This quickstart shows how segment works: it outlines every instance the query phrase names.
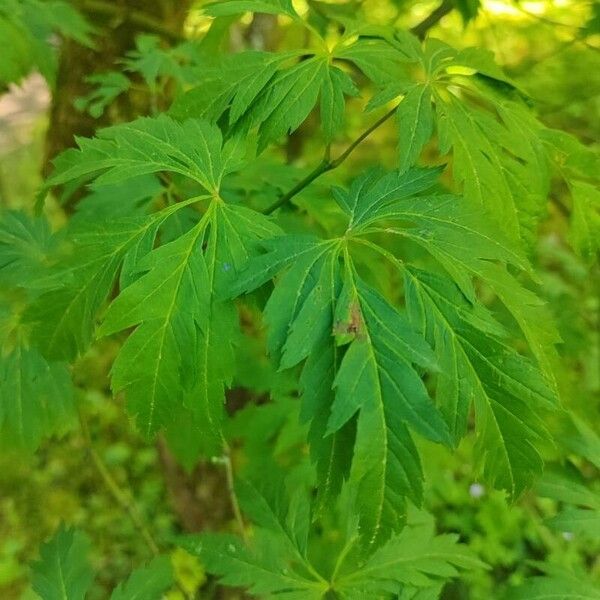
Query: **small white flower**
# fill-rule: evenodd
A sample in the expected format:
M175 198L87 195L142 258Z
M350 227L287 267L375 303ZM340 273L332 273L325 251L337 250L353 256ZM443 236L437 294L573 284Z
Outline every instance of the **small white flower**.
M477 499L482 497L485 493L485 487L482 485L478 483L474 483L470 485L469 489L469 493L472 498L476 498Z
M571 541L574 539L574 535L573 532L565 531L561 533L563 534L562 535L563 539L567 541Z

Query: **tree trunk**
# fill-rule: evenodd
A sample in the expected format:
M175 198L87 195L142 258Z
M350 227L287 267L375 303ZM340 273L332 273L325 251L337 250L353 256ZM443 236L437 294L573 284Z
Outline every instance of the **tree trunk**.
M146 112L137 97L134 102L131 95L125 94L117 100L114 110L108 111L98 119L75 109L74 100L90 91L86 79L90 74L114 70L118 60L135 47L135 38L140 33L154 33L168 43L173 43L182 37L183 28L192 0L114 0L108 1L80 0L74 3L100 32L95 38L96 47L91 50L66 39L62 47L55 89L52 102L49 127L47 132L43 172L45 177L51 170L51 161L57 154L74 145L74 136L91 136L97 128L109 125L116 117L120 120L128 120Z

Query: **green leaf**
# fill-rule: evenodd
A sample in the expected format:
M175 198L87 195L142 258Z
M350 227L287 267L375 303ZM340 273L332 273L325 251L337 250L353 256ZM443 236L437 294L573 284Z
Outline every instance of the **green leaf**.
M116 98L130 89L131 83L130 79L122 73L114 71L105 72L92 75L86 78L86 82L95 87L89 94L76 98L74 105L79 111L86 111L94 118L100 118Z
M164 597L163 594L173 583L173 574L170 559L165 556L158 556L148 563L148 565L134 570L126 581L115 588L111 595L111 600L159 600Z
M436 361L424 340L414 333L407 319L390 306L385 299L349 271L342 278L339 270L338 241L323 242L310 238L285 236L266 242L267 253L251 260L232 291L237 293L254 289L268 280L293 261L292 266L281 277L265 308L265 320L269 326L268 345L270 352L279 359L281 368L288 368L307 358L301 379L304 391L303 419L314 420L311 429L312 453L326 494L338 489L347 470L349 452L338 444L353 439L354 415L358 416L350 479L361 485L358 502L364 519L364 539L373 542L400 525L403 508L403 496L407 495L416 502L420 502L422 490L420 463L416 449L405 424L434 441L450 442L447 427L428 396L420 376L413 364L433 369ZM354 339L345 355L333 345L332 333L342 342ZM342 474L331 475L332 465L343 466ZM352 202L347 202L349 212L356 212ZM405 175L402 183L394 187L407 187ZM331 384L336 390L332 403Z
M0 5L0 36L4 41L3 53L0 59L0 83L17 83L31 71L36 69L45 77L49 84L53 86L58 64L56 46L51 39L57 34L65 38L74 40L83 45L92 47L91 35L93 32L92 27L70 3L59 0L19 0L4 0Z
M544 497L552 498L559 501L595 509L600 510L600 497L595 493L584 485L568 475L559 471L554 470L545 472L535 488L538 494Z
M238 123L262 92L272 81L279 68L291 58L297 56L296 52L273 53L254 51L246 51L232 55L219 57L214 64L202 69L195 78L198 87L194 87L176 98L169 112L176 117L183 119L192 116L217 120L229 106L229 123L234 124Z
M360 230L372 221L379 217L379 213L384 212L394 203L405 198L412 197L432 187L436 183L441 170L436 168L426 169L415 168L405 172L395 171L383 174L381 170L374 169L355 179L348 190L334 187L333 194L338 204L346 214L350 217L348 229Z
M426 144L433 134L434 118L432 106L431 91L428 85L416 85L408 90L397 110L397 117L400 130L399 139L399 171L405 171L416 162Z
M332 337L328 335L321 339L305 362L300 379L302 394L302 421L310 424L308 437L311 458L316 468L319 509L332 504L342 488L342 484L349 476L351 467L356 431L356 419L351 419L335 432L327 434L327 430L333 398L332 393L340 352Z
M478 13L481 6L480 0L454 0L454 3L457 9L460 13L462 17L464 22L467 23L472 20L475 19Z
M23 287L29 289L37 289L46 287L49 283L46 278L49 256L56 250L57 240L52 234L48 221L43 217L32 218L21 212L11 211L3 214L0 220L0 283L8 287Z
M198 338L201 329L206 329L205 317L210 300L210 286L208 272L202 249L205 223L199 223L194 229L179 238L152 251L138 263L139 270L147 272L120 293L111 305L98 332L99 337L137 326L136 330L128 337L112 368L112 387L115 392L126 390L130 410L137 415L138 425L148 437L169 420L171 404L175 404L184 387L182 377L185 369L193 368L193 359L188 362L184 360L199 343ZM209 427L216 432L220 428L209 419ZM206 415L211 418L211 411L206 407Z
M19 343L16 347L2 357L0 364L0 430L3 446L14 447L26 452L32 452L37 449L42 439L52 434L61 432L73 422L76 416L73 388L69 371L64 363L49 362L36 350Z
M371 543L385 539L391 531L398 529L402 512L403 496L407 496L417 504L421 501L422 490L420 462L416 448L405 425L435 442L449 443L448 429L430 398L418 372L414 369L413 364L431 368L435 366L435 359L424 339L415 334L407 319L388 304L386 300L362 281L353 278L345 283L352 288L349 314L346 319L335 321L335 332L352 332L354 338L342 360L334 382L335 396L328 424L328 433L335 432L358 412L356 439L350 479L358 485L357 501L362 519L363 534L366 542Z
M249 51L227 57L220 63L200 75L202 82L198 87L189 91L176 101L171 111L176 116L183 117L193 115L217 120L229 107L228 122L241 131L246 131L248 127L257 126L259 134L258 148L261 152L267 145L296 130L314 109L320 96L321 126L327 142L331 141L344 124L345 96L356 96L358 91L350 76L338 67L331 65L327 55L306 50L286 53L272 53ZM290 61L299 57L303 59L289 65Z
M456 183L463 186L465 196L480 208L489 209L490 198L494 198L494 216L502 226L503 231L517 239L521 236L521 220L523 216L519 209L518 198L514 195L509 178L509 172L504 165L501 153L502 148L495 145L486 129L491 123L484 119L483 113L471 111L455 97L450 96L447 102L438 97L437 105L440 142L440 150L444 155L453 147L453 175Z
M245 546L236 537L223 534L202 534L184 538L182 545L189 552L200 557L209 572L220 576L220 581L226 585L246 587L250 593L260 597L272 594L283 595L287 598L300 600L304 598L317 600L322 599L328 588L327 583L311 564L307 556L307 538L310 519L308 499L300 493L296 502L290 502L282 482L265 480L260 488L249 482L240 481L236 487L242 508L256 525L251 545Z
M113 284L119 266L129 250L148 236L153 237L158 223L155 219L128 219L90 225L75 226L71 233L72 251L53 272L55 280L61 281L62 286L44 293L29 306L25 314L25 320L33 324L32 339L46 357L56 360L72 360L86 349L92 338L96 314L108 296Z
M400 81L406 83L410 82L406 67L409 62L413 62L417 59L413 54L415 47L410 47L409 55L399 52L397 48L387 40L366 37L358 39L355 43L340 45L335 51L334 56L339 59L349 61L356 65L367 77L377 85L384 86ZM410 36L411 42L417 39ZM420 46L417 40L416 47Z
M34 591L44 600L83 600L90 588L93 578L93 574L88 559L90 544L88 538L81 532L61 526L52 538L40 548L40 560L32 565L32 583Z
M530 577L522 586L511 588L505 597L508 600L547 600L551 599L570 600L600 600L600 592L595 582L590 580L585 574L572 572L560 567L548 564L534 563L534 565L547 574L542 576Z
M398 593L406 586L425 588L432 586L440 579L450 579L459 575L459 570L473 570L486 568L464 545L457 543L457 536L452 534L435 535L432 520L425 521L408 526L399 534L393 537L371 555L366 562L350 572L341 576L335 583L335 587L343 593L355 593L374 594L380 590Z
M189 204L201 199L201 196L170 206L150 218L134 218L91 224L86 222L75 223L69 237L74 251L55 269L55 277L61 279L62 286L39 297L27 312L26 318L34 324L33 339L44 355L54 359L73 358L85 350L92 336L95 316L109 294L118 269L130 251L137 257L150 249L158 227L169 217ZM202 185L216 195L223 176L239 167L239 146L234 139L223 144L219 128L202 121L189 120L181 124L163 115L154 119L143 118L131 123L102 130L97 138L80 141L80 150L68 150L57 158L55 174L46 182L46 187L62 184L83 176L96 176L95 185L110 185L123 184L155 172L168 171L186 176Z
M222 135L217 127L200 120L189 120L179 123L167 116L161 115L155 118L140 118L134 121L100 130L97 137L92 139L78 138L79 149L66 150L55 161L55 171L46 182L44 190L84 176L96 176L96 184L115 184L138 176L165 171L179 174L199 183L209 192L218 192L223 177L241 166L240 148L236 140L231 140L223 144Z
M320 109L321 113L321 124L326 142L331 142L335 136L342 128L344 123L345 101L345 95L353 96L357 96L359 92L351 78L347 73L336 67L330 67L327 71L321 83L320 95L321 101Z
M327 590L327 582L308 577L298 570L294 564L295 557L286 555L277 537L261 533L255 535L253 548L246 548L237 537L225 534L202 534L182 544L187 551L200 557L207 570L219 577L219 581L224 585L246 588L250 594L260 598L270 595L283 595L290 600L321 600Z
M555 371L558 360L555 345L561 340L545 303L521 284L503 265L510 265L531 274L531 268L527 259L508 237L497 231L487 211L474 207L467 199L442 195L411 198L410 186L397 188L389 182L415 179L415 183L425 183L433 178L434 170L415 169L400 175L391 173L382 177L374 172L356 179L348 192L334 192L337 201L347 213L351 213L355 206L363 206L358 232L362 234L373 232L398 235L417 243L437 260L471 301L476 300L471 278L476 277L489 285L512 315L525 336L533 353L549 383L556 393Z
M148 436L171 422L173 406L184 405L196 415L195 424L202 427L203 446L206 452L218 451L221 441L221 426L224 402L224 387L231 379L234 362L231 346L237 329L237 316L232 305L218 300L221 291L248 257L253 243L265 235L272 236L277 230L263 217L242 207L228 206L219 201L214 201L203 218L187 233L147 254L137 265L138 270L145 273L122 291L109 307L98 334L107 335L136 326L116 358L112 371L112 385L115 392L125 389L130 410L137 415L138 426Z
M139 217L149 213L151 209L151 202L157 198L164 190L157 177L153 175L141 175L116 184L102 185L93 184L89 186L90 192L78 202L75 208L75 212L70 221L71 226L75 223L101 221L134 217Z
M416 327L425 332L436 352L441 369L438 396L455 442L465 433L469 408L472 402L475 408L478 442L477 455L481 460L486 478L495 486L506 489L512 497L517 496L541 473L543 464L537 445L550 438L539 412L553 409L556 403L555 396L542 375L529 360L518 354L498 336L503 331L483 307L471 304L453 284L438 276L411 268L404 271L408 311Z
M267 144L296 130L307 117L315 106L324 81L330 80L328 63L325 57L313 56L295 65L288 69L279 71L274 78L271 84L258 98L248 117L252 122L259 123L259 150L265 148Z

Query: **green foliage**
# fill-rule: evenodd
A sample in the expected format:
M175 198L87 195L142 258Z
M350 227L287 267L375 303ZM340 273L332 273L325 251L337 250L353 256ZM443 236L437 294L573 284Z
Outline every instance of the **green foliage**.
M91 37L93 30L91 26L69 2L61 0L1 0L0 5L0 37L3 41L3 51L0 60L0 85L19 81L34 69L40 72L50 84L53 84L57 68L57 57L50 39L53 34L58 34L65 38L72 39L83 45L89 46L93 44Z
M357 522L353 519L341 526L345 533L331 558L331 572L327 572L321 564L314 562L312 556L319 554L319 546L324 540L309 540L310 522L310 507L307 499L298 491L291 503L282 484L265 484L260 488L241 480L238 491L242 506L253 522L252 540L246 544L234 536L222 534L204 534L186 537L182 543L188 551L201 557L209 572L219 575L227 585L247 587L252 594L259 596L284 594L290 598L326 598L333 594L341 598L387 597L392 594L410 590L429 591L437 589L439 582L458 576L460 570L485 568L479 561L451 535L435 536L431 519L427 515L414 511L408 524L399 535L394 536L376 551L365 555L355 551L360 536Z
M490 494L478 524L491 539L497 534L491 513L512 515L503 498L531 509L536 530L523 533L533 556L552 556L549 564L524 564L496 593L516 598L595 596L593 578L575 576L585 559L568 561L569 571L550 566L569 554L558 545L574 536L594 546L600 540L597 433L587 424L594 416L593 331L597 321L592 291L600 233L597 152L569 134L545 126L519 78L505 73L487 49L414 36L404 22L409 3L393 2L371 16L368 2L223 1L204 4L197 18L203 36L168 47L157 35L142 34L116 71L91 75L95 89L75 104L97 118L142 89L150 115L107 127L60 154L38 195L35 218L26 211L6 211L0 222L0 431L3 449L35 451L45 438L68 431L81 415L83 442L114 498L125 508L155 556L156 545L136 508L97 454L84 416L95 396L81 371L107 354L112 395L125 406L146 443L160 435L161 462L173 481L172 453L188 473L211 462L226 472L221 486L234 519L218 530L175 540L222 583L258 597L426 599L491 591L480 582L507 567L504 540L479 549L472 528L435 504L456 493L463 505ZM50 78L36 43L46 44L53 31L87 44L90 29L67 3L6 0L0 7L0 31L18 42L0 64L0 77L16 81L35 66ZM63 527L42 548L33 569L33 589L43 598L92 598L105 583L93 582L86 535ZM162 554L115 588L112 599L159 598L183 579ZM476 22L483 3L457 0L443 5L412 31L422 33L450 11L465 28ZM265 18L284 34L280 43L251 45L252 27ZM541 233L558 230L575 250L542 248ZM74 209L48 201L55 194L78 202ZM380 128L389 136L360 154ZM105 370L99 365L98 395L104 402ZM554 211L571 214L556 228ZM237 52L225 50L243 30ZM67 225L57 227L56 211L63 211ZM393 161L383 154L387 144L395 148ZM548 207L560 189L559 209ZM234 520L241 537L227 533ZM476 554L493 564L492 575Z
M524 585L511 591L508 598L519 600L537 600L550 597L558 597L567 600L582 598L593 600L600 597L600 593L597 586L585 578L562 569L538 564L538 568L547 573L542 576L533 577Z
M80 532L62 527L56 533L54 537L40 548L40 561L33 565L33 589L45 600L82 600L93 579L93 573L89 564L87 556L90 546L88 538Z
M40 548L40 560L32 566L32 576L33 588L42 600L82 600L87 597L94 575L89 560L90 542L86 535L79 531L61 526L50 540ZM168 557L158 556L145 566L133 571L127 580L116 587L110 596L111 600L159 600L165 591L172 586L173 580L171 564Z

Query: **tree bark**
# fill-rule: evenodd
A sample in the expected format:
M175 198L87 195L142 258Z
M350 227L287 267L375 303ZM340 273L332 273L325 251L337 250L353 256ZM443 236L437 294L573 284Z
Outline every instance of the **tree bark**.
M143 104L146 100L125 95L117 100L113 109L97 119L75 109L74 100L90 91L86 79L89 75L115 69L118 60L135 47L135 37L142 33L152 33L159 36L168 44L183 38L183 28L192 0L114 0L110 1L90 0L80 0L74 4L100 32L95 38L96 47L91 50L66 39L62 46L56 83L52 101L49 126L46 137L45 152L42 170L45 177L51 170L51 162L56 155L74 145L74 136L91 136L97 128L109 125L116 120L128 120L145 112Z

